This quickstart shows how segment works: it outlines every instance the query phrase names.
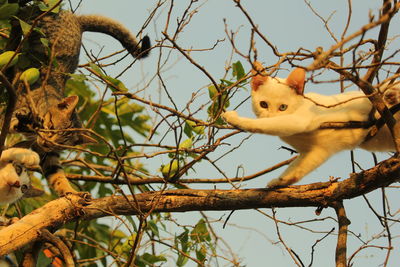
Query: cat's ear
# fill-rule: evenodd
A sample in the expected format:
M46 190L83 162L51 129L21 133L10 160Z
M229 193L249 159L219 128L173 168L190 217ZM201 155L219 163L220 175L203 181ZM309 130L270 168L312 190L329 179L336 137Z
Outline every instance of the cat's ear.
M306 74L304 69L299 68L295 68L289 75L286 81L288 85L289 86L295 90L297 94L302 95L303 95L304 91L305 75Z
M260 62L256 61L253 64L253 65L255 69L252 69L251 73L255 76L252 77L251 83L251 87L253 91L257 91L259 86L261 86L264 82L268 80L268 76L266 76L265 68L263 66Z
M67 97L66 97L61 100L58 104L57 106L60 111L64 112L64 113L67 117L71 116L74 111L74 110L78 103L79 99L79 97L75 95Z

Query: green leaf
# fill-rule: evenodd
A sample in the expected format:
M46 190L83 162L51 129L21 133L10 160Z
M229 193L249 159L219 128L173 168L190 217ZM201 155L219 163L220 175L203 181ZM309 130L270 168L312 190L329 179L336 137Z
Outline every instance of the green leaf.
M152 233L158 237L159 237L159 232L157 224L152 220L151 220L147 222L147 227L150 231L151 230Z
M191 121L186 121L185 124L184 128L184 132L188 137L192 137L193 135L192 130L193 132L193 129L189 122Z
M161 172L164 178L171 178L175 176L178 172L179 168L179 160L175 159L174 158L171 162L161 167Z
M106 184L101 183L99 187L99 189L98 193L100 197L104 197L108 195L112 195L114 193L113 190L112 191L109 187L108 188Z
M49 46L49 42L47 38L40 38L40 41L44 47L48 48Z
M191 239L195 241L201 242L210 241L211 239L207 226L204 220L205 219L200 219L198 223L195 226L191 233Z
M233 76L235 76L237 80L239 80L245 76L245 72L243 66L240 61L236 61L238 62L233 63L232 67L233 71Z
M113 92L118 91L120 91L125 92L129 90L125 87L125 85L120 80L113 78L109 76L104 75L103 78L109 82L111 86L111 89L114 89Z
M163 256L161 255L153 255L148 253L144 253L141 257L142 260L149 265L156 264L154 263L160 262L164 262L168 260Z
M214 85L212 85L208 87L209 94L209 98L212 100L214 100L215 95L219 94L218 93L218 91Z
M196 122L188 120L186 120L185 123L184 132L188 137L192 137L193 136L192 132L196 132L195 133L200 135L204 134L205 128L205 127L206 126L202 125L197 126Z
M180 143L178 147L184 149L188 149L192 147L193 143L193 142L192 138L189 138Z
M133 228L136 233L138 230L135 222L133 218L131 217L133 216L125 216L125 218L129 221Z
M41 11L47 11L49 10L56 5L59 1L60 0L45 0L47 1L40 2L38 5ZM50 12L54 13L59 13L61 4L60 6L60 4Z
M184 231L184 232L177 236L176 239L176 240L180 242L181 244L182 251L186 253L188 251L189 245L189 231L186 227Z
M112 238L121 239L126 238L127 236L123 231L119 230L114 230L113 233Z
M23 34L23 35L27 35L30 31L32 27L31 25L22 20L18 18Z
M89 63L90 68L96 72L98 74L103 77L104 76L105 76L103 72L97 65L93 63Z
M216 125L226 125L226 122L220 117L216 119L215 122Z
M121 116L125 114L127 114L132 115L128 117L131 119L133 114L131 105L127 102L124 103L120 105L119 104L117 108L118 110L118 115Z
M206 258L206 254L207 250L205 246L201 246L201 248L197 250L196 251L196 257L199 261L204 262Z
M185 255L179 254L176 264L179 267L184 266L188 261L188 257L183 256Z
M77 95L84 100L90 99L94 97L95 95L90 89L86 83L85 80L86 80L86 76L85 75L71 74L70 76L71 78L67 80L65 88L65 93L66 91L68 95Z
M124 84L119 80L106 75L103 72L96 64L92 63L89 64L89 65L91 69L99 75L106 81L108 82L108 84L114 93L116 91L121 91L125 92L128 91L128 90Z
M19 9L19 5L16 3L6 3L0 6L0 20L7 19L8 19L16 14L18 14L17 13Z
M227 86L230 86L234 84L233 82L223 79L219 80Z

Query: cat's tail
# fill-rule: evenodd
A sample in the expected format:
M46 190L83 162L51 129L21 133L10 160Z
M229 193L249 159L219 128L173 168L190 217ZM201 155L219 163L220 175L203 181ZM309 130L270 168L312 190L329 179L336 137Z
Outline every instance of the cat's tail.
M100 32L111 36L118 40L122 45L130 54L136 58L142 58L146 57L149 53L151 45L150 40L148 36L143 37L143 38L139 43L133 35L125 26L118 22L112 19L98 15L79 15L77 17L83 31Z

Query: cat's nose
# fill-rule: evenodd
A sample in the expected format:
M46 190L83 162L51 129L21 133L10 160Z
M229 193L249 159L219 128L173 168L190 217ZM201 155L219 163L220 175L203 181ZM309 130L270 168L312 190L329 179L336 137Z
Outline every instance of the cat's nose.
M21 185L19 181L15 181L15 182L8 185L11 187L13 187L17 188L21 187Z

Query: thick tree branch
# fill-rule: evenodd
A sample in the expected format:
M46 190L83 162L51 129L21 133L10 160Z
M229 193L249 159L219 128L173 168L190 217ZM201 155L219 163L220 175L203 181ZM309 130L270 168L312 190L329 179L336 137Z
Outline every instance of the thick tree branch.
M325 182L274 189L263 188L259 189L225 190L194 190L190 189L146 192L133 196L111 196L93 200L89 206L82 206L86 201L75 194L52 201L29 214L14 224L0 230L0 256L11 252L39 239L41 229L51 228L56 229L65 223L79 219L89 220L101 217L117 215L136 215L138 210L142 212L178 212L216 210L230 210L281 207L301 207L310 206L314 207L329 206L335 206L338 202L365 194L376 189L390 184L398 180L400 176L400 158L393 157L370 169L353 175L349 178L341 182Z
M77 195L71 194L65 197L57 199L48 203L42 207L32 212L17 222L0 230L0 255L2 256L21 248L32 242L42 239L41 234L41 229L56 229L68 222L74 220L82 215L82 205L86 204L85 200Z

